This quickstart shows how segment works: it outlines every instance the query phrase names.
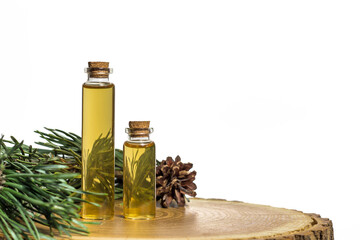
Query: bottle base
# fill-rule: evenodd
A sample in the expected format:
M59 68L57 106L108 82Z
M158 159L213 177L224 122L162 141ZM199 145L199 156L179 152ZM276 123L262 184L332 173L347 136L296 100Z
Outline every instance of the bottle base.
M155 215L151 215L139 216L132 216L127 215L123 217L126 219L131 220L150 220L155 218Z
M114 216L99 216L91 215L87 215L85 216L81 216L82 219L89 220L110 220L114 218Z

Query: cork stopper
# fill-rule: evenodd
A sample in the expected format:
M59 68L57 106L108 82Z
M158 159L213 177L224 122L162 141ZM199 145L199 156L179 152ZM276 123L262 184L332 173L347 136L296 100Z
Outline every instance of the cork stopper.
M129 128L127 131L131 137L149 137L149 134L153 131L151 130L153 129L149 128L150 124L150 121L129 121Z
M88 62L89 69L90 68L108 68L109 66L109 62Z
M109 62L88 62L88 68L84 69L86 70L84 71L88 73L90 78L108 78L110 73L112 73L112 69L110 68L109 67Z

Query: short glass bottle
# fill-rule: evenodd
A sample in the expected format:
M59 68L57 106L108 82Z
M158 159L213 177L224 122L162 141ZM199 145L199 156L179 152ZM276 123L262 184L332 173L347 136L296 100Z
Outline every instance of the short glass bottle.
M148 121L131 121L126 131L129 135L129 140L125 142L123 147L124 153L123 184L123 189L124 193L123 200L123 214L126 219L151 219L155 217L156 207L156 196L155 191L156 183L155 164L156 166L155 147L155 143L149 139L149 134L153 132L153 128L149 128L150 122Z

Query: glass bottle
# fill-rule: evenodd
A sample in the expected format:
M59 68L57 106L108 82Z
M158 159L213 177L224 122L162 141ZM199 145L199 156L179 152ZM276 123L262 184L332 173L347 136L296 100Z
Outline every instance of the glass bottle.
M129 136L129 140L125 142L123 147L124 153L123 184L124 197L123 198L123 214L125 218L132 219L151 219L155 217L156 207L156 201L155 188L156 184L155 163L155 143L149 139L149 134L153 132L153 128L149 128L150 121L129 121L129 128L125 129Z
M114 191L115 163L114 140L114 84L109 82L109 75L112 71L108 62L89 62L89 67L84 70L88 75L88 80L83 84L82 97L82 190L99 194L83 194L82 199L86 202L82 202L82 208L81 217L87 219L111 219L114 215ZM87 202L91 202L101 206L97 206Z

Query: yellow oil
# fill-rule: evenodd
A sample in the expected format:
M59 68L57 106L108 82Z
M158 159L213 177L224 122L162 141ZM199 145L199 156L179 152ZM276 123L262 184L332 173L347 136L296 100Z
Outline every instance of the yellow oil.
M91 202L99 204L100 207L87 203L83 202L81 216L86 219L111 219L114 215L114 149L114 84L105 82L97 83L88 82L83 84L82 135L82 190L97 193L105 193L108 195L97 195L83 194L81 199Z
M123 214L125 218L132 219L151 219L155 217L156 207L155 182L156 182L155 167L155 146L154 142L149 142L141 144L128 141L124 143L124 165L123 174L124 172L123 187L124 194L123 201Z

